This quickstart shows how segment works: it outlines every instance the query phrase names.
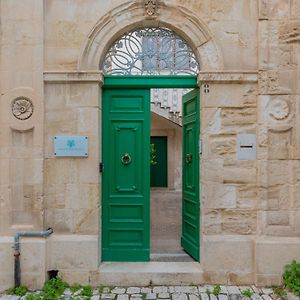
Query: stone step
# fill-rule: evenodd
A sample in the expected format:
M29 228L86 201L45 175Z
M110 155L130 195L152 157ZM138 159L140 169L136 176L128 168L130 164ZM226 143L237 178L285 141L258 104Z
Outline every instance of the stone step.
M90 284L93 286L107 285L114 286L137 286L160 285L199 285L204 283L203 278L203 272L200 263L196 262L107 262L105 263L101 263L97 272L94 272L90 279Z
M184 253L170 253L166 254L162 253L154 253L150 255L150 258L152 262L193 262L194 260L188 254Z

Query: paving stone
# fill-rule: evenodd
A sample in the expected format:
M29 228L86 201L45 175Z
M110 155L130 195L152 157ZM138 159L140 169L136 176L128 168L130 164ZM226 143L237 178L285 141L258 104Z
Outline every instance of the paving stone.
M99 295L99 289L94 289L93 291L93 295Z
M252 288L249 286L239 286L240 291L247 290L248 289L252 291Z
M80 289L73 293L73 296L79 296L83 289L81 287Z
M162 299L166 299L170 298L170 294L166 292L162 293L160 293L159 292L158 297Z
M206 293L206 288L203 286L199 286L198 289L199 293Z
M188 300L188 298L186 294L184 293L179 293L177 292L172 294L172 299L175 300Z
M229 300L241 300L242 299L242 295L240 294L229 294L228 297Z
M143 295L141 294L131 294L130 299L139 299L143 297Z
M220 294L218 297L219 300L228 300L228 296L225 294Z
M228 294L228 291L226 286L222 285L221 286L220 285L221 289L220 293L223 294Z
M295 295L292 293L288 292L287 295L287 299L290 300L299 300L299 297Z
M264 295L266 294L260 296L265 300L272 300L272 298L268 295Z
M100 299L100 295L93 295L91 298L91 300L99 300Z
M262 292L260 291L262 290L256 287L257 286L252 285L251 287L255 294L261 294Z
M117 296L117 300L129 300L129 295L125 294L120 294Z
M113 299L117 296L115 294L109 293L105 293L101 294L101 299L109 299L107 300L112 299Z
M208 297L207 293L200 293L201 300L209 300L209 295Z
M127 289L127 294L139 294L141 292L141 288L135 287L130 287L128 288Z
M1 297L0 295L0 299L3 300L17 300L20 298L18 296L12 295L2 295Z
M145 287L141 288L141 293L146 294L153 292L152 291L152 289L150 288Z
M157 294L155 293L149 293L145 296L147 297L145 298L151 300L149 299L153 300L151 299L156 299L157 298Z
M215 295L211 294L210 296L210 300L218 300L218 299Z
M262 299L260 295L256 293L251 296L251 300L261 300Z
M198 290L196 286L175 286L175 292L184 293L198 294Z
M153 287L153 293L167 293L169 290L167 286L155 286L157 287Z
M214 288L214 286L212 285L204 285L204 292L205 294L207 290L211 291L212 292Z
M110 292L110 288L108 287L103 287L102 292L104 294L109 294Z
M64 290L63 295L70 296L72 295L72 293L70 289L68 288Z
M193 294L189 294L188 296L189 300L198 300L201 298L197 295Z
M227 286L228 293L231 294L240 294L240 291L238 287L236 286Z
M170 293L174 293L175 291L175 287L173 286L169 286L168 288Z
M262 293L266 295L269 295L273 293L273 290L270 288L262 288Z
M123 294L127 291L125 290L127 289L119 287L115 287L111 292L111 293L118 294Z

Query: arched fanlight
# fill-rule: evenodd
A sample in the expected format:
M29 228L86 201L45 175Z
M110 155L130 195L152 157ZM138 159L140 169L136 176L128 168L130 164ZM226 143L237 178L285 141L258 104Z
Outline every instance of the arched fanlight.
M200 68L195 55L189 45L180 37L172 31L166 28L156 28L152 27L139 29L132 31L126 34L113 44L109 50L101 67L104 73L108 75L195 75L199 73Z

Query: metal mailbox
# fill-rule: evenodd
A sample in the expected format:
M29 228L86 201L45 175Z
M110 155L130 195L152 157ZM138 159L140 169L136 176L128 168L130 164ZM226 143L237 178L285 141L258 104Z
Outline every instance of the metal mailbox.
M237 159L240 160L256 160L256 134L238 134L237 137Z

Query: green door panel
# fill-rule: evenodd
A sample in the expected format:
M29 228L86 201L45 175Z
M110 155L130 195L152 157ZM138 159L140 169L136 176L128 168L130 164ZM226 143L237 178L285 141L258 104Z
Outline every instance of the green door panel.
M182 209L182 233L181 244L185 251L198 261L200 260L199 250L200 246L199 238L200 226L200 210L199 195L200 191L199 168L199 146L200 124L200 102L199 89L195 89L183 96L182 103L183 146L183 156L182 195L183 202Z
M104 170L102 178L102 261L148 261L150 256L149 216L150 212L150 157L149 153L150 145L150 89L103 89L102 111L103 120L102 127L102 159L104 166Z
M150 176L151 187L167 187L168 185L167 164L168 157L167 156L167 137L163 137L159 136L160 137L151 137L151 144L154 144L155 154L155 160L156 164L155 165L151 165L151 169Z

